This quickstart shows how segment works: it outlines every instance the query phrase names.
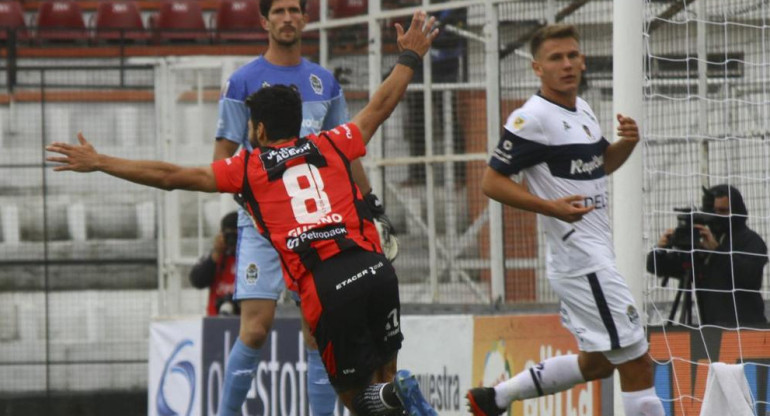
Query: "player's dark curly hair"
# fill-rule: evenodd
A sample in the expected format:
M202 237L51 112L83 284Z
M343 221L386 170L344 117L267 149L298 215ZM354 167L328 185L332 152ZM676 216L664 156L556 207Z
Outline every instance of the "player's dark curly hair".
M259 0L259 6L260 12L263 17L267 18L270 10L274 1L275 0ZM302 13L307 13L306 6L307 0L299 0L300 6Z
M264 87L252 94L246 99L245 104L249 108L251 120L255 128L261 122L264 127L267 140L271 142L284 139L299 137L302 121L302 101L296 86L276 85Z

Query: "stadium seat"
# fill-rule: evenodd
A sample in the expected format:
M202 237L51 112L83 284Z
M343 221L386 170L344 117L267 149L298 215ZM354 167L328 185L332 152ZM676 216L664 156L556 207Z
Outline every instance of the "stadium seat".
M16 1L8 1L6 2L0 2L0 40L6 40L9 34L7 29L15 29L16 31L17 40L24 40L28 38L28 33L26 24L24 20L24 15L20 3Z
M104 0L99 3L95 16L94 30L94 39L99 40L110 41L129 40L133 41L140 40L146 40L150 37L149 32L145 31L144 25L142 21L140 11L136 4L132 1L112 1Z
M216 14L212 17L214 21L213 25L216 29L215 34L215 40L255 41L267 39L267 34L260 24L259 2L256 0L220 0L217 9Z
M40 3L37 16L37 39L45 41L69 42L83 40L87 40L89 37L80 7L77 2L73 1L59 0L53 0Z
M150 20L151 27L155 32L155 39L158 41L198 41L210 39L203 17L201 6L199 0L166 0L161 5L158 13L154 18Z
M305 12L308 16L307 23L316 22L320 20L320 0L307 0L305 8Z
M356 16L368 14L368 0L330 0L329 5L331 10L330 17L337 18L353 17Z

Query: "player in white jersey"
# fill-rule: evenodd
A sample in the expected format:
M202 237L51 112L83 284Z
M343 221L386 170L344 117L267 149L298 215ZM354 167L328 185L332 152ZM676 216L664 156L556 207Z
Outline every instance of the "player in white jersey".
M630 155L639 139L638 127L633 119L618 114L618 140L611 144L604 138L594 113L585 101L576 96L586 61L579 48L579 35L571 25L549 25L539 30L531 40L532 68L541 81L541 90L508 117L503 135L491 158L482 182L482 189L487 196L507 205L537 213L547 237L547 277L560 299L563 324L578 340L579 353L551 358L493 387L472 388L467 395L470 411L476 415L492 416L504 413L513 401L537 397L568 389L580 383L610 376L618 368L626 416L662 416L665 412L653 388L653 364L647 353L648 345L630 290L616 269L608 218L607 176L620 167ZM510 176L522 172L527 186L512 181Z

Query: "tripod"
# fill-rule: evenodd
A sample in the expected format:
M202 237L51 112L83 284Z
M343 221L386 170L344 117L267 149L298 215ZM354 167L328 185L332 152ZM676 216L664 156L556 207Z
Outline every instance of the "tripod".
M679 279L678 289L674 299L670 313L668 318L669 326L674 324L676 314L681 302L683 302L681 308L679 320L679 324L692 325L692 276L688 268ZM671 276L666 276L662 282L664 286L666 286L670 277Z

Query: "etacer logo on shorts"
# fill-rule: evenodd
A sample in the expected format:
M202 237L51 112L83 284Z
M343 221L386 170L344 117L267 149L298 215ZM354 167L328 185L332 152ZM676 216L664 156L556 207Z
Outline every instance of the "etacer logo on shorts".
M295 250L312 242L317 241L333 239L347 234L347 230L343 224L339 224L310 230L302 233L295 237L291 237L286 239L287 248L291 250Z
M384 266L382 262L378 262L378 263L368 267L360 271L354 275L337 284L335 288L339 290L363 277L371 275L376 275L378 269Z
M580 174L586 174L590 175L593 171L603 166L603 156L594 155L590 161L585 161L581 159L576 159L571 161L570 173L571 175Z

